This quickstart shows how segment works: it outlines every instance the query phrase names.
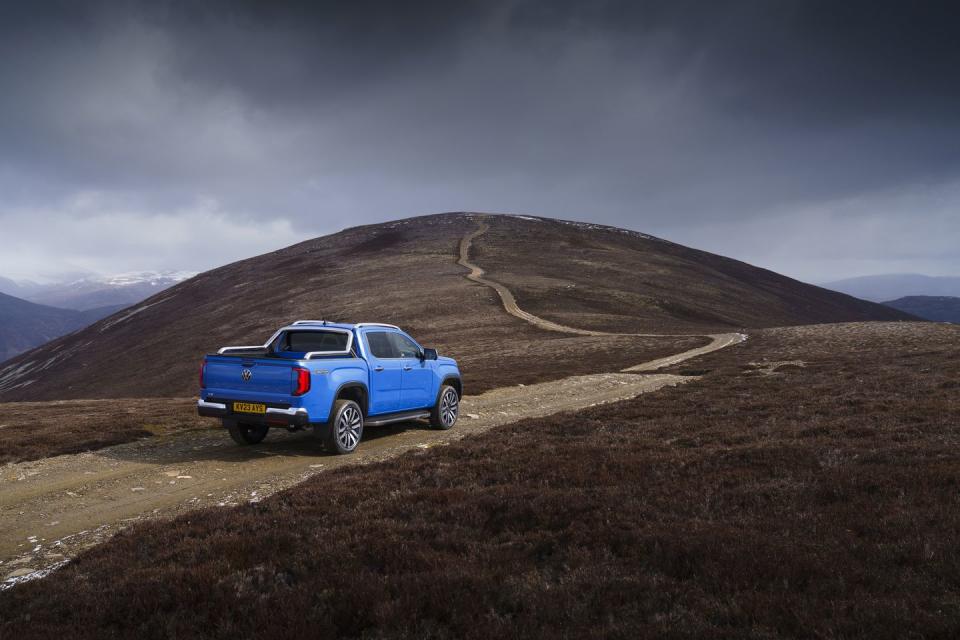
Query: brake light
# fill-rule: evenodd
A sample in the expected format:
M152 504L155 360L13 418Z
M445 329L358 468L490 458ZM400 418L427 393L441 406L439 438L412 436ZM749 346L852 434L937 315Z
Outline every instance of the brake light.
M205 370L206 362L205 360L201 362L199 372L199 385L201 389L205 389Z
M293 390L292 395L296 396L300 396L308 392L311 387L311 382L310 371L305 368L297 367L293 369Z

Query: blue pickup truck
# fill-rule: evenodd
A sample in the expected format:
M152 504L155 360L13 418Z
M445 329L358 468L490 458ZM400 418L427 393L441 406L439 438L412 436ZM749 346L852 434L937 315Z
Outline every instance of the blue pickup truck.
M291 430L311 428L329 452L343 454L355 451L365 426L427 418L435 429L450 429L456 423L463 390L459 369L454 359L438 356L436 349L424 348L396 326L377 323L346 324L301 319L276 331L262 346L222 347L217 354L206 355L200 369L199 415L220 418L233 439L242 446L262 442L270 426L281 426Z

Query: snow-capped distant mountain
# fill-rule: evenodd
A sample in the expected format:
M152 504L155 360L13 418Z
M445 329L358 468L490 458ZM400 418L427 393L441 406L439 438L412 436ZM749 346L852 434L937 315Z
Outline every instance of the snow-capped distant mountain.
M20 297L34 303L63 308L84 311L107 306L128 305L134 304L171 286L196 275L192 272L180 271L138 271L106 276L91 276L66 282L38 285L30 282L28 286L5 279L0 279L0 292Z
M180 271L140 271L120 274L94 280L113 286L124 286L141 285L146 284L152 286L167 287L197 275L196 272Z

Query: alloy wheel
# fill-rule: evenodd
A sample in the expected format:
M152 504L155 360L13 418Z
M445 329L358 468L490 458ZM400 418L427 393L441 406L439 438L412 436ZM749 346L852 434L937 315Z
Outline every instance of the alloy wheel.
M444 426L449 427L455 423L458 415L459 405L459 399L455 390L451 389L447 389L444 394L441 400L440 412L440 416Z
M353 450L359 442L361 434L362 424L362 416L359 410L354 406L347 406L341 413L337 421L337 432L336 437L341 447L346 450Z

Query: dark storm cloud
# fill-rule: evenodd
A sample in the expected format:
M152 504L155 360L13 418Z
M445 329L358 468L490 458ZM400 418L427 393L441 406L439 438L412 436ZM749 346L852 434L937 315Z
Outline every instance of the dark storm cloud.
M94 238L161 228L182 229L156 259L166 268L198 268L342 226L442 210L476 209L526 212L604 222L657 233L812 278L876 269L956 270L960 257L943 239L960 230L954 216L960 160L960 83L953 82L960 50L951 30L958 16L950 2L568 2L519 0L511 2L134 2L5 4L0 13L0 219L16 229L41 216L105 226L87 240L98 260L75 250L68 267L100 269L148 268L138 243L104 252ZM210 253L180 237L201 224L239 238L232 252ZM22 240L15 259L26 263L39 252ZM903 217L921 218L904 242ZM844 238L836 246L823 240L831 227Z

